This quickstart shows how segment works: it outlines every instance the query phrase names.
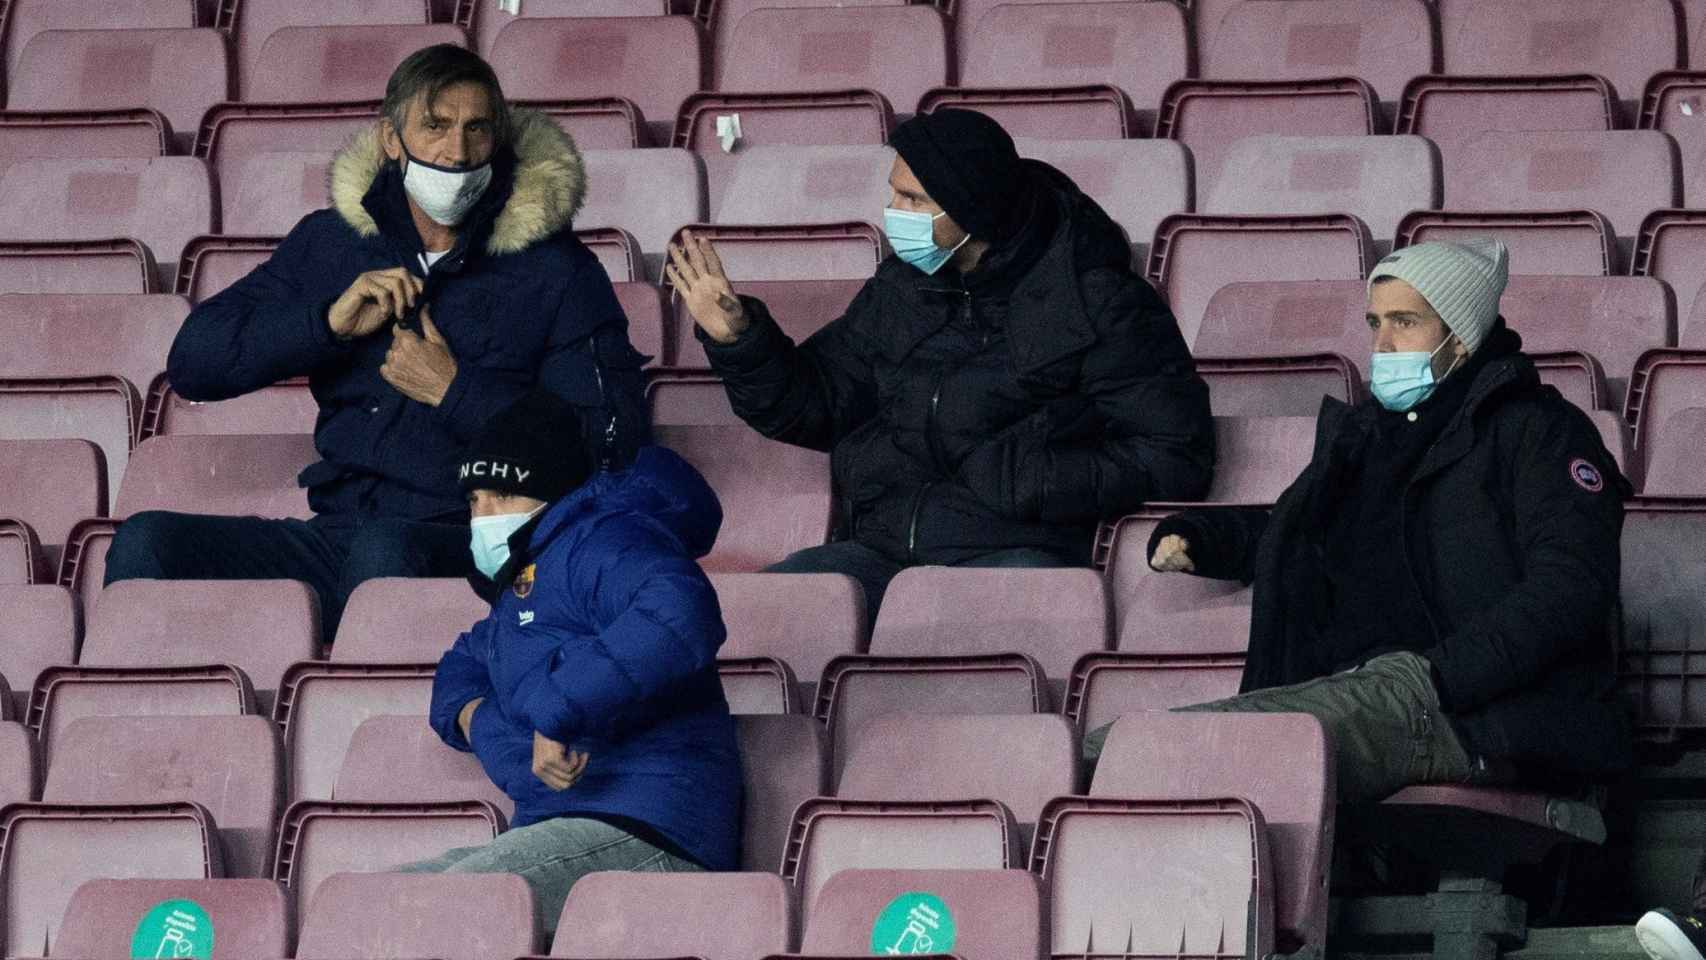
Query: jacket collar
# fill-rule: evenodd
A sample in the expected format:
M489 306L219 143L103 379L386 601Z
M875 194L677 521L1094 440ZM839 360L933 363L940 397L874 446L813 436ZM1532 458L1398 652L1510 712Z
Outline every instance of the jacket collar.
M572 138L547 115L523 107L512 109L514 136L511 145L495 154L493 184L474 208L458 241L458 247L479 247L492 256L516 253L571 225L585 198L584 161ZM356 135L334 158L330 173L332 207L360 237L382 236L416 249L420 242L409 215L397 165L384 154L378 123Z

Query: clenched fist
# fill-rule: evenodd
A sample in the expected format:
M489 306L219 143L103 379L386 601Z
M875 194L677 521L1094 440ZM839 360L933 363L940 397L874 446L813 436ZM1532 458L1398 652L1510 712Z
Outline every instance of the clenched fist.
M1194 572L1194 563L1188 555L1189 543L1185 538L1175 534L1163 537L1158 543L1154 554L1150 561L1152 569L1162 572Z
M682 245L670 244L668 249L670 260L664 266L666 275L685 303L696 324L713 340L720 343L732 343L749 325L743 306L734 293L716 251L710 242L695 237L689 232L684 232Z
M337 338L345 340L368 336L377 331L388 322L404 318L413 307L423 288L423 282L406 268L398 268L367 272L358 276L350 286L330 307L327 320L330 330Z
M548 788L559 791L569 789L583 775L590 756L583 752L570 752L564 744L552 740L535 731L532 771Z

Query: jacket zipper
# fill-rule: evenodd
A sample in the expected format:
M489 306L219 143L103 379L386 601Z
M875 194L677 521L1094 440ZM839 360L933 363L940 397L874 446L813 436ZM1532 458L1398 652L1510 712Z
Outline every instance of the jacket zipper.
M933 460L940 474L945 477L949 474L949 469L939 433L938 419L940 402L949 370L945 364L939 369L929 405L926 423L926 440ZM963 317L969 326L973 319L973 299L970 291L956 291L964 297L963 306ZM984 340L987 346L987 335Z
M935 484L927 483L915 494L910 513L907 538L907 552L909 564L915 564L917 560L916 551L919 520L926 495Z
M609 399L595 337L589 341L589 351L592 356L595 379L601 402L608 417L603 434L600 460L601 470L608 471L613 468L615 442L617 429L615 413Z

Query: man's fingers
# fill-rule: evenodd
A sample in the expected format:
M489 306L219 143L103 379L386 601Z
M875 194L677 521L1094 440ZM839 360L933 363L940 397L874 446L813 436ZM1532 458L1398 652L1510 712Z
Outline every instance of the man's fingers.
M680 278L687 281L686 285L677 284L681 289L686 290L699 279L699 272L693 267L688 258L678 245L672 244L669 247L669 256Z
M726 279L726 273L714 246L710 241L696 238L694 244L702 257L707 269L712 276Z
M671 286L675 288L681 295L685 296L687 290L680 277L671 263L664 263L664 273Z
M702 241L689 234L684 234L684 245L689 263L699 275L708 275L709 271L706 259L703 253Z
M447 342L431 319L430 312L430 306L422 308L420 316L422 331L426 340L432 343L447 346Z

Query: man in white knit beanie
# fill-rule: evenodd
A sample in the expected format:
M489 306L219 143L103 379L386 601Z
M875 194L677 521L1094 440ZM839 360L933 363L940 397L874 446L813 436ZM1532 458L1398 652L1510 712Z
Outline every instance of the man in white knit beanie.
M1371 802L1417 782L1583 782L1616 774L1631 762L1630 732L1613 695L1611 622L1619 587L1619 538L1627 485L1589 418L1541 380L1497 310L1508 272L1508 251L1496 240L1473 240L1402 248L1378 263L1369 277L1367 318L1371 336L1371 399L1354 406L1329 398L1322 403L1312 461L1272 508L1199 509L1169 516L1157 525L1149 545L1153 569L1253 582L1252 625L1240 694L1191 711L1310 713L1320 720L1334 748L1340 802ZM1087 753L1098 754L1104 732L1087 735Z

